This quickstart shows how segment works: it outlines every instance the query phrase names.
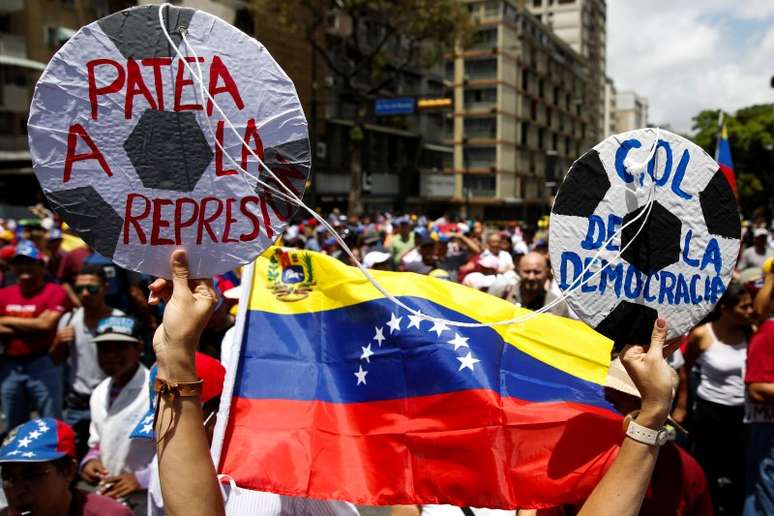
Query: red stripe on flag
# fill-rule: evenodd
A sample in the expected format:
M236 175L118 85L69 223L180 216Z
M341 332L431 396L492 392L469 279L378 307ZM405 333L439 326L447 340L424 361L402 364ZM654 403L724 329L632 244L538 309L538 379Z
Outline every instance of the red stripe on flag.
M737 187L735 177L734 170L726 165L722 164L718 164L720 169L726 178L731 188L736 196L737 191Z
M571 403L535 403L500 397L488 390L471 390L423 397L363 403L339 404L315 401L234 398L219 471L231 476L241 488L314 498L346 500L356 503L382 505L405 503L446 503L497 508L535 508L582 502L594 487L622 441L621 416L607 410Z

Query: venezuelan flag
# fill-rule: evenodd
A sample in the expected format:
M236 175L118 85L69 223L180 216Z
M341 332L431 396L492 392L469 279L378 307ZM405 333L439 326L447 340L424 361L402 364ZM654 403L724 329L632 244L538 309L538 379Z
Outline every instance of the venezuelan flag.
M238 325L241 341L236 371L232 371L230 409L218 418L226 424L218 455L220 472L232 478L240 488L313 498L346 500L364 504L435 503L498 508L539 508L579 502L589 495L622 441L621 416L605 400L603 391L612 343L582 323L546 314L519 325L474 328L452 327L412 315L383 297L357 270L322 254L273 248L260 257L244 280L249 287ZM530 313L507 302L457 284L408 273L374 272L381 285L408 305L426 315L455 321L478 322L503 320Z
M725 176L736 196L737 190L736 183L727 130L725 123L723 123L721 127L720 134L717 141L716 158L720 169Z

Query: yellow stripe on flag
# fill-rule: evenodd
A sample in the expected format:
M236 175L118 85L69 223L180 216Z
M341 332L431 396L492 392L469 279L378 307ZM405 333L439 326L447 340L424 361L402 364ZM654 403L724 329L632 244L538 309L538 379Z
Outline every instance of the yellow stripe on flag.
M269 248L256 262L249 305L250 310L290 315L338 309L384 297L357 268L348 266L329 256L308 251L286 250L285 260L304 271L305 279L300 288L282 280L284 270L279 248ZM526 322L507 326L493 326L503 340L535 358L567 373L588 381L604 384L609 364L612 342L581 322L548 314L541 314ZM480 322L491 322L511 319L531 313L501 299L471 288L447 281L411 273L378 271L370 271L376 280L395 297L408 296L423 298ZM292 295L294 287L304 295ZM396 306L396 313L401 309Z

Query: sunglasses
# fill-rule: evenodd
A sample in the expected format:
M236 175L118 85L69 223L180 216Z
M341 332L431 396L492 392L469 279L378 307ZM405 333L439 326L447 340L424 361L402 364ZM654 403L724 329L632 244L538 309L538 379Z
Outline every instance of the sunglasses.
M102 287L101 285L75 285L74 289L76 293L80 293L87 290L90 294L95 294L99 293Z

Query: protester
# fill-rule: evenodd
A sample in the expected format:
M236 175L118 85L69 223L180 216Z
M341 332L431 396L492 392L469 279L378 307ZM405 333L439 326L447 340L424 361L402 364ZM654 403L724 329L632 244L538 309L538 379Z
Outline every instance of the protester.
M732 282L716 306L713 320L694 329L688 341L684 354L683 378L689 378L694 365L700 365L700 376L691 423L694 455L702 466L708 478L717 514L739 514L742 506L744 463L744 389L743 374L746 358L747 344L751 334L752 300L750 294L738 283ZM687 418L688 386L684 380L680 386L674 417L680 424Z
M19 283L0 289L0 335L5 344L5 354L2 366L0 398L8 427L14 428L28 419L34 407L42 417L61 418L63 382L61 366L54 363L48 353L53 341L59 319L66 310L67 295L59 285L44 282L44 264L41 252L29 241L22 241L17 245L14 257L11 261L11 269Z
M768 318L760 327L751 339L747 355L745 378L746 387L745 416L748 432L744 512L745 516L774 514L774 318ZM756 297L756 303L769 308L774 300L774 272L770 267L766 274L765 284Z
M396 270L399 268L402 259L405 254L416 246L414 233L411 232L411 226L408 216L404 216L397 219L394 223L398 225L397 229L387 240L384 245L390 250L392 256L393 266Z
M522 257L519 261L517 271L519 278L518 285L511 289L508 299L515 304L531 310L538 310L550 305L548 312L558 316L569 317L569 311L565 301L555 302L558 298L556 294L548 289L549 279L549 267L547 258L538 252L530 252Z
M504 243L500 233L495 231L491 231L486 238L486 248L479 257L484 258L491 255L498 259L498 273L503 273L514 269L513 259L510 253L502 247Z
M391 256L389 252L371 251L365 255L363 263L366 268L377 270L390 270L390 260Z
M764 226L760 226L752 228L753 245L743 250L736 267L736 271L742 271L748 268L755 268L760 269L766 260L774 255L768 245L769 230Z
M162 324L154 338L154 345L158 359L160 392L155 429L158 439L159 473L167 513L171 515L211 515L225 514L214 466L209 451L200 400L202 385L195 368L195 350L198 338L217 301L217 296L208 280L189 280L186 257L184 251L175 251L171 258L172 281L159 280L151 286L151 303L168 300ZM614 462L581 510L581 515L635 515L639 510L658 456L658 447L626 438ZM621 355L623 363L642 396L642 410L633 418L637 424L650 429L662 429L672 401L672 372L663 357L667 323L660 319L656 322L649 348L637 345L625 347Z
M68 356L68 376L66 380L65 405L65 422L72 426L76 433L79 459L85 454L88 448L90 417L89 402L91 394L98 384L104 380L105 375L98 363L95 339L98 322L108 317L125 315L122 311L111 307L105 302L107 290L107 281L103 267L96 265L86 265L74 279L74 291L78 296L81 306L61 318L53 349L60 351Z
M211 443L225 375L225 369L217 359L196 351L195 358L196 375L202 379L202 390L200 398L208 441ZM155 380L158 375L158 369L156 365L150 371L148 387L149 405L148 411L138 422L131 435L131 439L146 439L155 445L155 435L153 431L153 422L155 415L155 397L154 386ZM149 516L162 516L164 512L164 503L159 481L158 468L158 458L154 456L150 469L150 474L147 503Z
M0 516L12 515L49 516L128 516L133 514L131 510L108 497L74 488L73 483L77 470L75 436L73 431L67 424L52 418L42 418L29 421L13 430L0 449L0 459L2 484L8 507L0 511Z
M99 322L93 341L97 344L97 357L100 366L107 376L94 390L90 398L91 420L89 443L90 449L82 462L82 478L91 485L96 485L101 493L116 499L127 499L137 507L140 503L144 508L146 495L140 491L147 489L150 473L149 466L154 454L152 443L144 441L131 441L129 436L136 423L145 414L149 401L146 386L149 373L147 368L139 362L143 344L137 321L126 316L111 316Z
M412 272L425 275L438 268L437 254L436 253L437 242L430 237L423 237L419 243L417 250L419 254L419 260L414 260L409 262L404 265L404 270L408 272Z

